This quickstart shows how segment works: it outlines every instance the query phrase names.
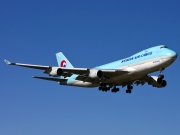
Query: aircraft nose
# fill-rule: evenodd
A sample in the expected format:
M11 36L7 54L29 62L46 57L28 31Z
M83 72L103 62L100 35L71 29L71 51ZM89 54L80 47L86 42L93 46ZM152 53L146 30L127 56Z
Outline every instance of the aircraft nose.
M171 50L168 54L170 55L172 59L177 59L178 55L177 53Z

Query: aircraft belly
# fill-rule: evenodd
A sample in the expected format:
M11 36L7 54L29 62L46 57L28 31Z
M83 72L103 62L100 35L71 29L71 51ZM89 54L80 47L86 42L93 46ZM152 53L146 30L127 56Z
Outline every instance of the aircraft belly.
M147 74L144 73L132 73L134 74L129 74L122 76L120 76L112 78L107 82L112 83L122 84L124 82L128 82L134 80L135 80L142 77L143 76Z
M98 84L94 84L90 82L85 82L77 80L74 81L68 84L69 85L73 86L86 87L96 87L100 85Z

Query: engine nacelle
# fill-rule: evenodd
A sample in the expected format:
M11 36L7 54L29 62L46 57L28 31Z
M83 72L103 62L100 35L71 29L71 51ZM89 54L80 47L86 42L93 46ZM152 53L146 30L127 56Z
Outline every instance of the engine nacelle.
M157 80L159 79L158 76L151 76L152 79L153 77L153 81L149 82L148 84L152 85L159 88L165 87L167 84L168 83L164 80Z
M158 76L152 76L150 77L154 79L153 80L157 82L158 78Z
M89 72L89 77L92 78L99 78L103 77L103 72L100 70L94 69L90 69Z
M63 73L63 72L61 68L53 67L48 71L45 72L47 73L51 76L55 76L53 77L57 76L61 76Z

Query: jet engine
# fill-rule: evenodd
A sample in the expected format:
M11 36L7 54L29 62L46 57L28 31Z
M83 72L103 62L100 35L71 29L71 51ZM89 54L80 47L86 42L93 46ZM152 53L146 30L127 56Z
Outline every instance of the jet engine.
M64 73L63 72L61 68L53 67L47 71L44 72L47 73L51 76L58 77L56 76L60 76Z
M150 77L154 80L150 82L149 83L149 84L160 88L165 87L167 84L168 83L164 80L157 77L159 76L152 76Z
M103 77L103 72L100 70L94 69L90 69L89 72L89 77L94 79L95 78L99 78Z

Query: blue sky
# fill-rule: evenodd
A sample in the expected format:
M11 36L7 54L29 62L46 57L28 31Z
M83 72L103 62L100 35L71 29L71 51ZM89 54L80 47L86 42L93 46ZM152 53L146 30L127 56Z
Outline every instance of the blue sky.
M126 135L132 134L139 135L161 135L159 134L167 135L171 134L175 135L179 135L180 131L180 110L179 71L179 59L171 66L164 71L168 86L163 89L157 89L147 85L135 87L131 95L125 93L125 88L115 94L110 92L106 93L100 92L95 88L89 89L73 87L60 86L56 83L34 79L30 77L34 75L43 75L42 71L17 67L7 66L3 61L4 57L14 62L48 65L57 65L55 57L55 53L62 51L75 67L93 67L126 57L144 49L161 44L164 44L173 50L179 53L180 45L180 11L179 7L180 3L178 0L169 1L153 0L129 0L123 1L115 0L111 1L99 0L78 0L74 1L70 0L66 1L59 0L55 1L45 1L34 0L30 1L22 0L2 0L0 3L0 47L1 51L0 56L1 60L0 103L0 135L11 135L15 134L22 135L57 135L61 134L66 135L70 135L74 134L83 135L101 134L106 135L112 134L117 135L121 134ZM158 76L158 73L153 74Z

